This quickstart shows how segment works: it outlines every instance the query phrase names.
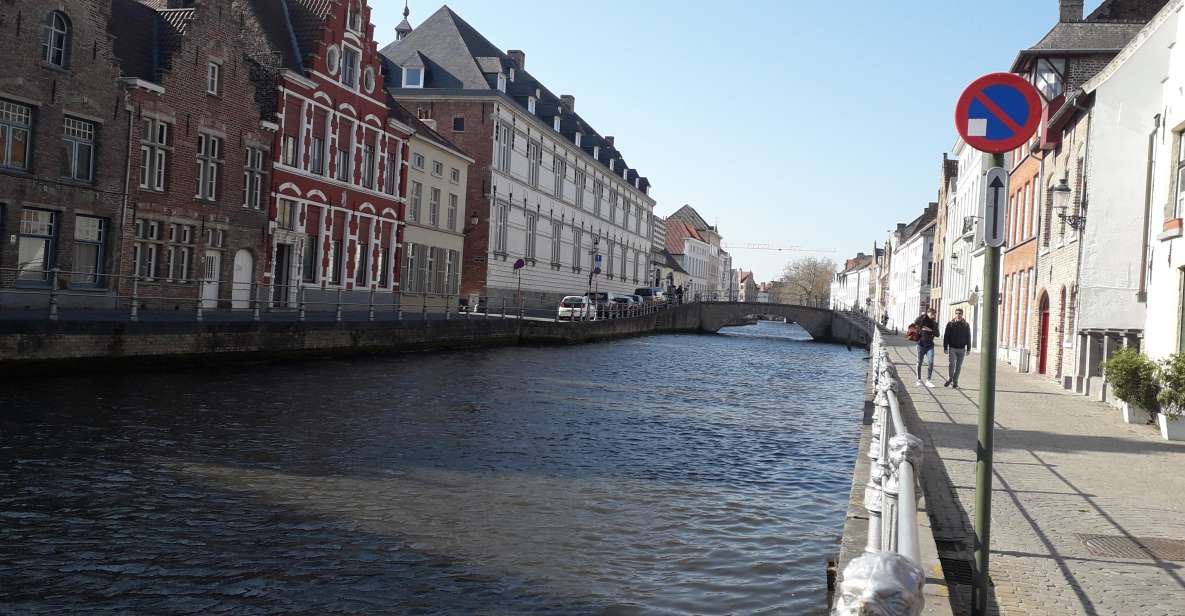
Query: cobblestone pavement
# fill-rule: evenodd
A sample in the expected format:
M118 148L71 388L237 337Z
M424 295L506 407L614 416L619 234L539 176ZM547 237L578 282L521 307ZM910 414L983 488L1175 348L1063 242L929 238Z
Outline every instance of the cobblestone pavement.
M1119 410L1068 392L1044 377L1022 374L1002 362L997 369L997 398L990 571L994 582L993 615L1068 615L1185 616L1185 442L1164 442L1155 427L1123 424ZM886 337L905 388L900 400L916 412L910 429L929 439L923 483L956 614L970 614L970 588L956 579L972 556L974 507L976 426L978 409L979 355L968 356L961 378L962 390L945 389L946 359L938 348L933 389L913 385L917 351L900 337ZM1174 540L1179 543L1148 543L1150 550L1128 544L1127 553L1101 551L1102 543L1127 542L1137 538ZM1082 535L1108 536L1089 542Z

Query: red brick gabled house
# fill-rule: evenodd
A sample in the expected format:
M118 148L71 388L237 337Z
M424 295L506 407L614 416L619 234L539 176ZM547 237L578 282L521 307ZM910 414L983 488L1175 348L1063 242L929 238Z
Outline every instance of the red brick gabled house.
M278 131L275 142L268 211L270 238L263 274L277 303L333 301L340 292L349 302L361 299L350 295L377 291L380 303L397 302L399 251L406 198L408 140L413 130L390 112L366 0L238 0L249 15L244 24L245 37L266 42L268 49L257 54L259 87L274 91Z
M0 52L6 60L0 79L0 238L0 287L31 287L30 293L0 293L0 307L45 306L51 282L66 293L58 299L62 306L113 307L116 281L110 277L117 269L119 251L111 236L119 228L123 203L129 113L125 107L107 26L110 8L106 3L87 0L11 0L0 3Z
M264 120L256 101L256 91L231 0L113 0L110 27L133 119L129 143L129 211L122 224L122 273L138 275L138 303L166 309L227 308L247 309L261 294L261 264L265 259L268 213L266 200L275 124Z

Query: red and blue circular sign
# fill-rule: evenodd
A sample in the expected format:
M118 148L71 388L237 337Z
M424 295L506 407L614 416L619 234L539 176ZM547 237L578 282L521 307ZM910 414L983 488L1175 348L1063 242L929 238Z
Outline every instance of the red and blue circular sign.
M1040 122L1042 107L1041 99L1035 88L1022 77L1008 73L993 73L978 78L963 92L956 107L955 120L957 130L965 142L976 150L988 153L1002 153L1010 151L1024 144L1036 131Z

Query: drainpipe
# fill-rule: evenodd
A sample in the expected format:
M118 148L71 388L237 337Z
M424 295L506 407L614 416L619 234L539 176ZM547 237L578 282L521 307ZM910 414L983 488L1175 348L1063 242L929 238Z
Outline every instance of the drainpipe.
M1149 164L1146 174L1145 196L1141 252L1139 289L1137 295L1137 302L1147 303L1147 281L1149 273L1149 258L1150 244L1149 239L1151 214L1150 210L1154 199L1152 192L1155 169ZM1154 117L1154 127L1148 139L1148 161L1155 163L1153 156L1155 149L1155 141L1161 128L1163 118L1157 113Z

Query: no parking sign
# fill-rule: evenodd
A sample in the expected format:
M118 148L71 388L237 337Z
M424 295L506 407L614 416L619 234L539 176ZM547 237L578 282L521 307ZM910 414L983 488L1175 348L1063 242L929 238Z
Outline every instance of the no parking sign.
M994 73L980 77L965 89L956 106L955 121L958 132L967 144L979 151L998 154L1010 151L1025 143L1035 132L1040 122L1041 114L1041 99L1035 88L1025 79L1011 73Z

